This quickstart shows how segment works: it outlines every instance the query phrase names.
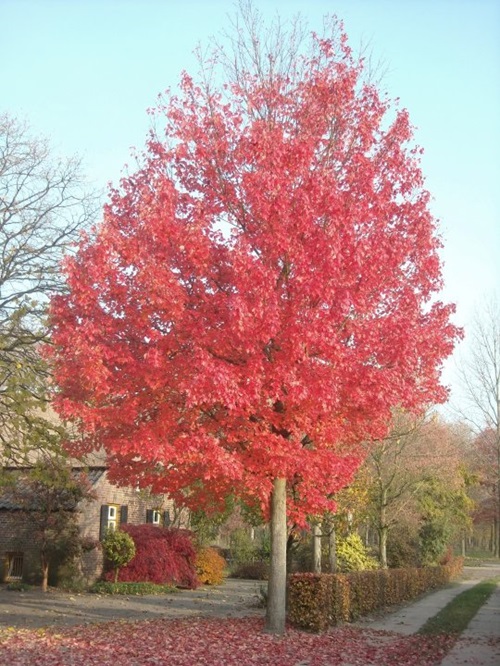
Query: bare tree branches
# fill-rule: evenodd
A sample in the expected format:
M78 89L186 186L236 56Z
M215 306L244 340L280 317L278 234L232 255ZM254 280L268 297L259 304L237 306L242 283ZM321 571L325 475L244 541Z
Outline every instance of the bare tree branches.
M49 295L64 288L59 265L63 256L77 239L80 229L94 220L98 205L98 196L86 192L78 158L53 159L47 141L33 137L26 125L4 113L0 118L0 446L3 454L25 441L31 420L39 426L35 413L44 406L48 371L46 364L39 358L38 345L46 337L45 314Z
M0 325L5 328L14 313L23 308L25 317L30 314L38 317L43 310L46 295L61 288L59 265L64 253L77 238L79 230L94 217L97 207L97 199L85 192L78 159L56 160L52 159L47 141L31 137L28 127L3 114L0 118Z
M491 448L493 467L488 474L496 509L494 522L495 544L495 554L500 558L500 303L498 298L493 298L486 303L482 313L476 316L470 336L470 357L462 364L460 375L468 403L466 410L461 410L462 417L474 427L477 432L491 440L492 444Z
M470 344L470 354L468 359L461 364L460 375L468 403L468 409L462 410L461 415L479 431L486 427L499 431L500 426L500 303L497 298L492 298L486 305L483 313L477 315L469 334Z

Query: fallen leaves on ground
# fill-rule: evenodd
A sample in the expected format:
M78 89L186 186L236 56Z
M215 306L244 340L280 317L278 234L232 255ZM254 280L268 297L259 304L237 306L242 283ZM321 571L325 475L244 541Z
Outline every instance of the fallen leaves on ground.
M10 629L0 632L0 663L12 666L107 666L239 666L360 666L396 664L400 666L428 666L439 664L456 639L449 636L403 636L393 633L369 630L346 626L332 629L322 635L311 634L289 628L283 638L264 633L262 620L253 618L233 619L217 619L191 618L179 620L158 620L135 622L116 622L59 629L33 630Z

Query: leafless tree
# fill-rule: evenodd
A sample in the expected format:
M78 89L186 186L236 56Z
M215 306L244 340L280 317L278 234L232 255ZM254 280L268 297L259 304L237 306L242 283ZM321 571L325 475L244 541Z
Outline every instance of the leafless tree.
M460 375L465 397L465 405L460 411L462 417L480 434L487 434L493 446L494 467L491 471L491 485L495 501L495 555L500 558L500 303L497 297L492 297L485 305L482 311L476 315L469 333L469 356L461 363Z
M0 437L1 453L5 455L6 447L15 448L17 440L25 435L26 418L42 405L47 381L47 368L39 357L38 346L46 337L45 317L49 295L63 288L60 263L64 255L78 237L79 231L94 219L98 208L98 196L85 190L80 161L76 158L54 159L47 141L34 136L27 125L6 114L0 114Z

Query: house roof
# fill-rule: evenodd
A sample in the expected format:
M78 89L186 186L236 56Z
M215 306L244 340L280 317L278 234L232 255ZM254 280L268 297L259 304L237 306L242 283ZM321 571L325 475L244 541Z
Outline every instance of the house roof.
M22 485L22 480L16 480L16 488L15 490L7 486L0 488L0 510L20 510L24 508L19 501L19 486ZM94 467L85 469L81 467L77 468L72 468L73 473L79 477L82 473L86 473L86 476L91 486L95 486L106 470L106 467L103 466L99 467ZM21 471L20 468L8 468L4 471L13 473ZM30 468L23 468L27 471ZM70 510L75 507L68 507Z

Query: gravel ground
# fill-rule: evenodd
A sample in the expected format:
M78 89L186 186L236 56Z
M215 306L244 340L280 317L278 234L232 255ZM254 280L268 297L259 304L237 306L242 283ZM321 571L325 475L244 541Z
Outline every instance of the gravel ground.
M265 612L259 605L260 591L265 582L229 579L223 585L211 587L204 586L195 590L181 590L173 594L139 596L103 595L86 593L70 594L53 588L44 594L38 588L23 592L6 590L6 586L0 586L0 627L36 628L72 625L120 620L124 621L193 616L198 615L217 617L238 617L252 615L262 616Z

